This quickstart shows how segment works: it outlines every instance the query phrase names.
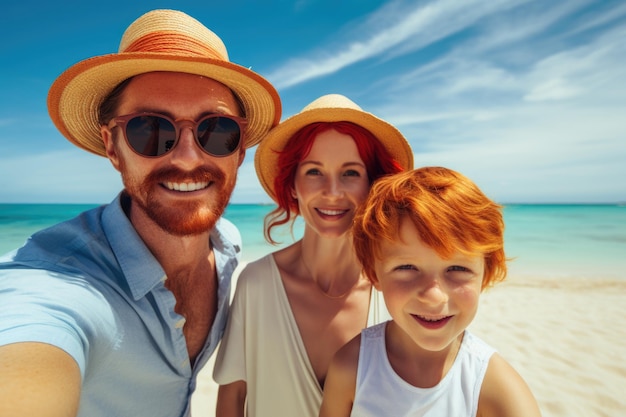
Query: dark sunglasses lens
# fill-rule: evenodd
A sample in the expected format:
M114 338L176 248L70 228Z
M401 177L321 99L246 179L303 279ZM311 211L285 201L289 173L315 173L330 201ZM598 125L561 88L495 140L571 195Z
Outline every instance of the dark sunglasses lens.
M175 128L172 123L165 119L157 116L146 115L135 117L128 121L126 127L126 136L129 143L137 153L147 156L159 156L169 151L174 145L176 141L176 133Z
M235 120L225 117L210 116L200 122L198 126L197 139L201 146L210 154L216 156L224 156L232 154L238 148L241 137L241 133L239 125Z

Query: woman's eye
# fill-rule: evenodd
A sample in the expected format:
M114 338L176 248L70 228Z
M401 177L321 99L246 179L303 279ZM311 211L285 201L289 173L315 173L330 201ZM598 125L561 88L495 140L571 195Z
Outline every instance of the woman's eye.
M344 173L345 176L352 176L359 177L361 176L360 172L359 172L355 170L349 170Z
M312 168L305 171L305 175L313 175L313 176L317 175L321 175L321 172L316 168Z

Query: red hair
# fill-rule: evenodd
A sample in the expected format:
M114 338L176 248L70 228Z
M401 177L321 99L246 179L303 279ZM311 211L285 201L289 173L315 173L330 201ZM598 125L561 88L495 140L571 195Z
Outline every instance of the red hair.
M271 234L273 228L291 222L299 215L298 203L292 196L298 164L308 155L318 134L332 129L352 137L357 147L359 154L365 165L370 183L385 175L401 172L403 168L390 154L381 142L368 130L356 124L345 121L339 122L318 122L307 125L293 135L279 154L277 169L278 173L273 184L278 207L267 215L265 219L265 239L272 244L278 243L272 239Z
M504 222L500 206L488 198L471 180L459 173L442 167L426 167L382 178L373 185L367 199L357 210L352 231L354 248L366 275L374 282L378 280L375 274L375 262L381 259L380 250L382 241L397 241L402 220L407 216L414 224L423 242L433 249L444 259L452 256L456 250L471 255L483 255L485 262L482 289L504 280L507 270L504 249Z

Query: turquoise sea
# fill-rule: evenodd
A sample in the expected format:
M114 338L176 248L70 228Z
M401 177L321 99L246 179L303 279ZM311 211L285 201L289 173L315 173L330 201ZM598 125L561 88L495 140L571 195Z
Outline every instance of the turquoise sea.
M510 274L524 275L528 274L549 278L569 277L626 279L626 205L544 205L517 204L505 205L504 214L506 226L506 254L514 259L510 264ZM45 227L70 218L96 205L60 204L0 204L0 255L22 245L31 234ZM225 216L239 227L243 240L243 261L251 261L277 248L265 242L263 235L263 218L274 207L270 205L250 205L232 204L227 209ZM292 236L287 226L278 237L283 243L280 247L292 242L302 234L302 222L297 222Z

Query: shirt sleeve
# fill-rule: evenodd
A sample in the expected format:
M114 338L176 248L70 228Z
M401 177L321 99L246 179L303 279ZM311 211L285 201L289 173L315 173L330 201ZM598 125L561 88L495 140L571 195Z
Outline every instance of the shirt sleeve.
M236 279L237 284L234 296L230 308L229 316L224 335L221 341L215 362L213 377L216 383L223 385L231 383L240 380L247 381L246 374L246 345L245 330L246 326L245 319L245 311L247 304L247 278L251 272L247 266L241 270L240 276Z
M110 348L114 342L116 325L114 313L101 293L86 281L83 277L42 270L26 269L0 269L0 337L0 345L23 342L38 342L53 345L63 350L73 357L79 366L83 378L90 354L99 347Z

